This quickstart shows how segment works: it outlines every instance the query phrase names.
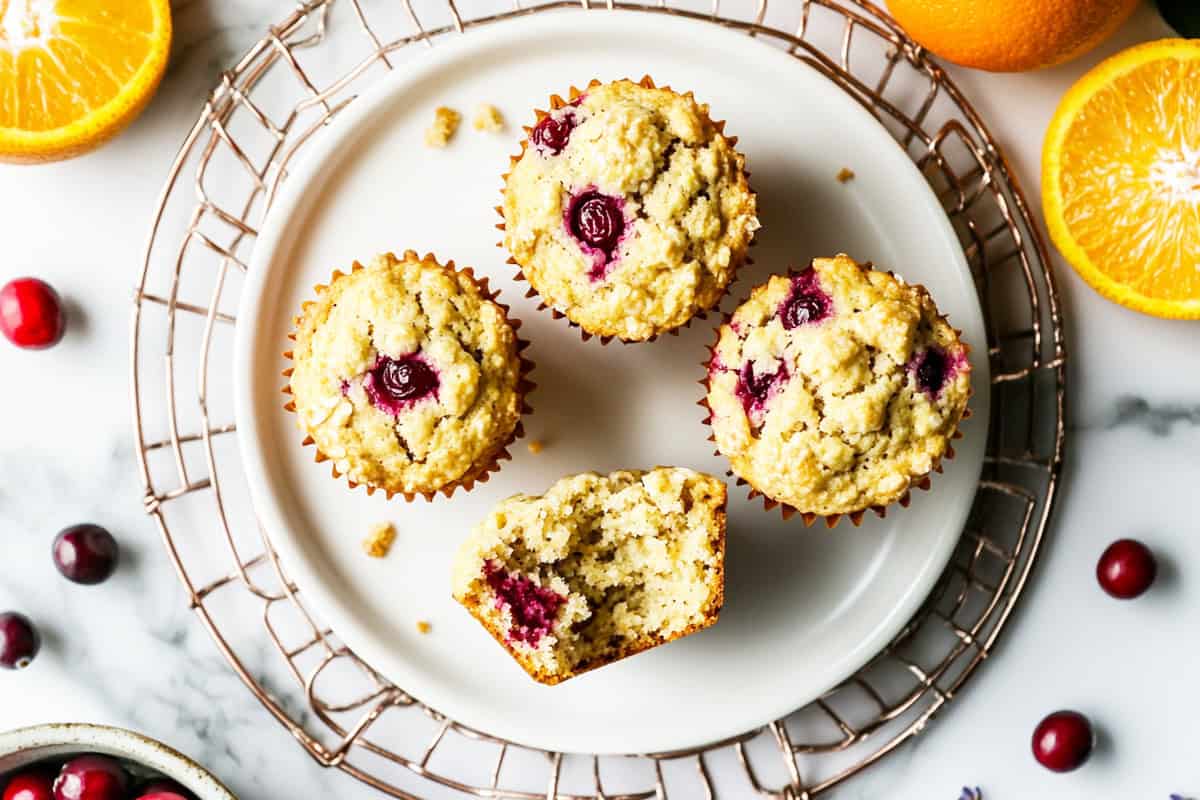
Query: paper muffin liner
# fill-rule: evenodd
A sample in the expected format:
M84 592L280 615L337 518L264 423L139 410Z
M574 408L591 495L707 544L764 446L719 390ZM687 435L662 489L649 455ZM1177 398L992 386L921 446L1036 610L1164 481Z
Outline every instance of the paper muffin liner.
M525 436L524 417L532 413L533 409L528 402L528 396L538 385L528 378L535 367L535 363L523 354L532 342L521 338L518 332L522 325L522 320L509 316L510 306L499 301L499 290L490 289L488 277L477 277L472 267L457 269L452 259L442 265L431 252L422 257L412 250L406 250L401 260L415 259L453 274L464 274L472 280L483 298L497 304L514 333L515 341L514 354L518 360L518 378L516 388L519 416L513 430L490 450L475 461L461 477L434 490L407 492L392 490L370 484L364 484L368 497L378 491L384 492L388 500L399 494L411 503L418 495L431 502L438 493L448 498L457 490L470 491L476 484L488 482L492 473L500 471L501 462L513 458L508 448L519 438ZM312 436L306 433L301 446L314 446L314 461L318 463L333 460L318 448ZM316 301L309 300L302 303L302 313L293 318L293 324L298 328L303 316ZM316 284L313 289L318 297L328 290L329 284ZM289 412L296 413L295 399L290 399L282 406ZM331 466L332 477L336 479L344 477L334 462ZM332 273L330 284L346 275L338 269ZM365 268L357 260L352 263L351 274ZM352 490L361 485L346 475L346 482ZM281 372L282 376L290 379L295 368L289 367ZM282 387L282 393L292 396L290 381ZM290 361L294 359L294 350L288 349L282 355ZM291 341L296 341L296 330L287 334Z
M739 270L754 263L748 252L731 270L729 280L720 295L707 307L698 310L682 324L664 331L659 331L644 339L628 339L615 335L602 335L588 331L561 311L553 308L542 302L539 294L532 284L525 294L526 298L539 297L538 311L548 311L554 320L565 319L570 327L578 329L584 342L596 337L604 345L615 339L626 345L653 342L665 333L676 336L698 319L706 319L710 313L715 313L737 279ZM516 155L510 156L510 170L521 160L529 146L529 138L538 123L552 112L575 102L589 90L605 84L597 79L592 79L583 90L573 85L569 87L568 99L564 100L559 94L552 94L549 98L549 110L535 109L535 122L534 126L522 126L525 136ZM651 75L645 75L639 80L625 79L644 88L674 92L669 85L657 86ZM731 148L736 148L738 136L724 136L726 120L713 120L709 118L718 134L725 137ZM518 268L513 278L519 282L529 283L522 266L510 254L505 262ZM502 220L495 227L501 231L507 230L503 202L494 208ZM758 197L749 182L751 171L743 166L743 172L747 179L747 184L752 196ZM505 187L500 190L503 198L511 171L500 175ZM757 244L756 230L747 245L747 250ZM703 113L708 116L709 108L708 104L698 104ZM694 93L689 91L679 96L695 100ZM496 247L505 249L503 237ZM735 149L734 153L745 156Z
M851 512L826 515L803 511L784 502L772 499L732 469L732 463L717 447L713 454L731 462L725 475L735 478L736 486L748 486L748 500L762 498L764 510L770 511L778 507L784 520L790 520L794 515L799 515L805 527L810 527L819 519L823 519L828 530L835 528L844 516L856 527L860 526L867 512L871 511L879 518L885 518L888 508L894 504L906 509L910 505L912 488L928 491L932 484L932 473L943 473L943 460L952 460L956 455L950 440L962 439L961 423L973 414L968 404L948 438L945 453L935 461L930 471L920 475L910 477L908 487L898 499L889 504L868 506ZM701 364L705 370L704 377L697 382L704 387L704 392L697 404L705 410L704 424L710 428L709 442L716 443L715 432L712 428L713 411L708 402L712 361L719 343L721 328L731 321L736 309L723 315L715 330L715 341L706 347L709 356ZM972 347L962 339L962 331L951 326L961 347L964 360L969 356ZM925 286L921 284L905 283L926 296L932 297ZM789 266L786 276L792 279L806 271ZM863 271L870 270L873 265L870 261L858 264ZM968 388L967 401L973 394L973 384ZM941 320L949 324L944 314L938 314ZM896 277L890 269L887 274ZM748 296L738 307L749 300Z

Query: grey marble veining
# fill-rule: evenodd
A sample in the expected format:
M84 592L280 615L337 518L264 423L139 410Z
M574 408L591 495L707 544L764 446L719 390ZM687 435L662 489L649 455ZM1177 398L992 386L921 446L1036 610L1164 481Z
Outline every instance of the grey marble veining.
M1159 437L1170 436L1177 424L1185 426L1200 426L1200 402L1190 403L1172 403L1153 404L1141 397L1130 395L1117 398L1115 409L1106 425L1106 429L1114 429L1124 426L1135 426Z

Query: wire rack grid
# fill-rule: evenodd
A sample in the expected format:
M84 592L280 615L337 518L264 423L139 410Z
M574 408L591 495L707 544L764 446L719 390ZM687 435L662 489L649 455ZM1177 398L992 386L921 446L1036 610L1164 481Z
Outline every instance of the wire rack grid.
M817 797L863 771L916 735L951 701L992 651L1028 580L1054 504L1065 440L1065 351L1061 313L1044 245L1017 181L984 123L944 71L879 8L865 0L660 0L649 2L515 0L501 12L469 17L464 0L314 0L300 3L220 77L172 165L154 216L133 302L132 377L137 454L146 511L155 521L194 611L246 687L313 758L394 797L413 798L433 793L490 798L600 800L721 796L749 788L765 797L793 800ZM360 660L309 610L253 516L237 460L228 372L238 290L259 228L293 157L366 87L444 38L527 14L575 11L580 23L613 9L677 15L747 33L821 72L869 110L894 136L935 190L960 238L984 311L993 384L987 451L976 499L954 558L926 603L895 639L864 668L806 708L725 741L682 752L603 757L535 751L468 728L421 704Z

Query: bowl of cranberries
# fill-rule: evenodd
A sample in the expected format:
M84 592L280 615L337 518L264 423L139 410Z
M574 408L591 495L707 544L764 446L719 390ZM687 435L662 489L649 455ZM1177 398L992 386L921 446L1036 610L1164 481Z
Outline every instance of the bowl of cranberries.
M118 728L85 724L51 724L0 733L0 800L236 800L235 796L199 765L163 744L138 734Z

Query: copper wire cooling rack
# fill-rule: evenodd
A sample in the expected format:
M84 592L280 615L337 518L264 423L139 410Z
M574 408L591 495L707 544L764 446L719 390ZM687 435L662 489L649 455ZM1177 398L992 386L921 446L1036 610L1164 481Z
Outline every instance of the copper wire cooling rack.
M864 0L707 0L513 2L505 11L472 18L482 0L318 0L293 5L294 10L221 76L171 167L154 218L134 299L131 360L137 453L146 510L156 522L193 608L243 683L314 759L395 797L466 796L493 798L696 798L756 794L785 800L815 797L848 780L916 735L953 699L995 646L1033 567L1054 501L1064 447L1065 354L1060 307L1043 244L1014 175L983 122L945 73L877 7ZM973 508L950 566L921 610L871 663L813 704L734 738L685 752L615 757L581 756L531 750L467 728L416 701L356 657L312 614L253 517L236 448L229 377L237 298L259 225L290 162L320 129L366 87L442 41L470 29L551 10L577 14L580 26L612 7L681 16L747 33L818 70L867 108L895 137L934 188L960 237L984 310L993 383L987 453Z

